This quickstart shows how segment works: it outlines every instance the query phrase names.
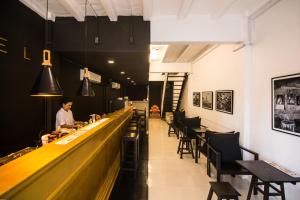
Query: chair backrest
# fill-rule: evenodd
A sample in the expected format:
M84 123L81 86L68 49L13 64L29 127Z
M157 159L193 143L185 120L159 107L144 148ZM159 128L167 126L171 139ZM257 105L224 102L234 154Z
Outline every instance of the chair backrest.
M207 130L206 129L205 136L204 135L206 142L209 142L211 135L218 134L233 134L234 132L235 131L230 132L226 132L224 133L218 132ZM207 152L207 145L208 144L204 143L201 148L201 153L202 151L205 155Z
M179 123L182 123L185 117L185 111L182 112L178 111L174 111L173 116L175 117L173 118L175 126L179 125Z
M185 118L183 121L185 126L187 127L186 132L186 136L193 139L196 137L196 134L193 130L193 128L199 128L201 124L201 118L199 117L195 117L191 118Z
M211 146L218 151L221 152L222 162L225 163L235 162L237 160L242 160L242 155L239 143L239 137L240 133L238 132L233 134L231 133L218 133L210 134L208 137L208 141Z
M189 127L192 128L196 127L199 128L201 124L201 119L198 115L198 117L189 118L185 118L184 120L184 124Z

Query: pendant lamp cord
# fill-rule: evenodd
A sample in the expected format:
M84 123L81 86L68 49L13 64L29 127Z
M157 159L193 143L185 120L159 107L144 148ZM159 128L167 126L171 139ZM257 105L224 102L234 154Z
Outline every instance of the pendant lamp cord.
M45 29L45 48L48 49L48 43L49 45L48 38L48 8L49 4L48 6L48 0L46 0L46 14Z
M48 0L46 0L46 13L45 28L45 49L48 49ZM44 99L44 111L45 117L44 115L45 119L43 120L45 120L44 125L45 123L44 132L46 132L48 131L48 104L46 96Z
M85 58L84 56L85 62L85 66L83 67L87 67L87 21L86 17L87 13L87 6L88 0L86 0L85 3L85 14L84 18L85 22L85 56L84 54Z

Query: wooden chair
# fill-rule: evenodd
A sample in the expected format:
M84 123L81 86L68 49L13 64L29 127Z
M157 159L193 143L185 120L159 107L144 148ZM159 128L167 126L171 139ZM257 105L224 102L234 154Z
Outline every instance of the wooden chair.
M213 133L208 136L207 147L207 161L208 165L212 164L215 166L217 173L217 181L219 182L221 179L221 175L225 175L225 174L234 176L237 175L251 175L249 171L246 170L236 163L236 160L243 160L242 150L247 152L253 155L255 160L258 160L259 154L244 147L239 144L239 132L233 134L229 133ZM210 167L208 167L208 174L210 177Z
M192 139L188 134L188 128L184 125L182 124L179 128L179 136L180 134L178 149L177 148L177 153L180 153L180 157L181 159L183 158L183 154L191 154L194 159L194 154L193 150Z
M173 127L171 128L174 128L176 136L177 136L177 139L179 139L179 135L180 131L179 130L180 127L183 123L183 121L185 117L185 111L181 112L182 111L174 111L173 114L173 121L171 126Z

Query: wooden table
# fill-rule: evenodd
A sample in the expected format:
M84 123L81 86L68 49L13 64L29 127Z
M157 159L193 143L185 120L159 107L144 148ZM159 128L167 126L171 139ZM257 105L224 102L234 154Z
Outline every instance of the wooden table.
M195 163L198 163L198 156L199 150L198 148L200 140L200 137L204 137L201 135L204 134L206 132L206 128L208 127L200 126L202 127L192 128L195 133L196 133L196 141L195 156Z
M249 171L252 175L251 181L248 193L247 200L250 200L252 192L253 188L254 189L254 193L256 196L258 190L260 192L264 195L264 200L268 200L270 196L281 196L282 200L285 200L284 183L290 183L295 184L300 181L300 176L299 178L295 178L281 171L267 163L263 161L259 160L250 160L248 161L237 161L237 163L241 165L241 166ZM280 189L276 188L272 185L270 184L275 183L279 185ZM277 192L274 192L270 193L269 189L271 188L273 189ZM264 189L259 188L258 185L263 185ZM259 184L258 180L262 181Z

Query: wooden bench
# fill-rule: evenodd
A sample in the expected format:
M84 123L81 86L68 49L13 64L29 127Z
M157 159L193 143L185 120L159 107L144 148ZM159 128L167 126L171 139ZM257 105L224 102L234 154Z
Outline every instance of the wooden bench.
M207 200L211 200L213 195L213 192L217 195L218 199L218 200L227 199L233 199L238 200L238 197L241 196L239 192L236 191L230 183L226 182L210 182L211 187L208 195Z

